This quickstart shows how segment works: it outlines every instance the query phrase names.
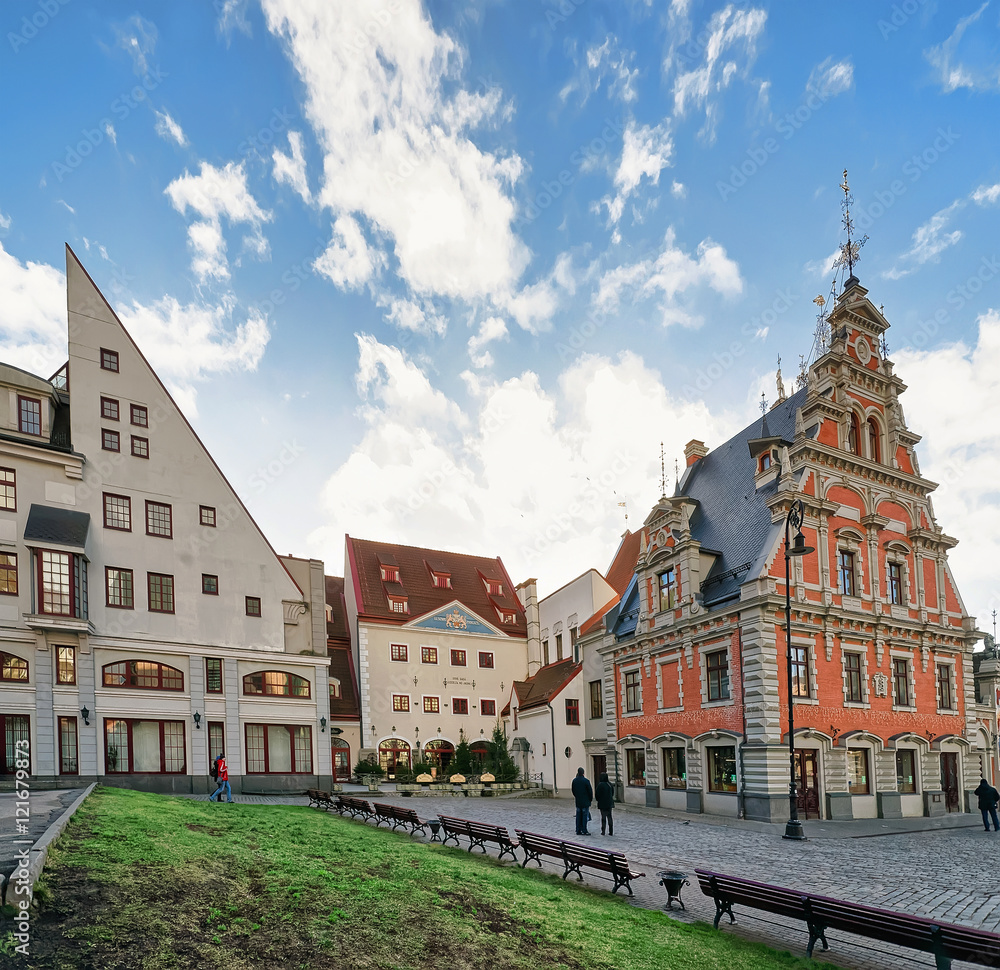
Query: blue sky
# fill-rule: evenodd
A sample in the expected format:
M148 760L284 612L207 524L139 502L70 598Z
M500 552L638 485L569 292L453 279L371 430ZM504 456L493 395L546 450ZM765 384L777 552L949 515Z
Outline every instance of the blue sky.
M3 359L47 376L66 358L62 243L74 248L174 394L279 551L324 558L331 573L342 569L343 534L502 556L515 579L537 576L543 594L590 566L607 567L625 523L639 524L659 492L661 439L669 475L691 437L715 446L754 418L761 390L773 401L777 355L788 387L812 344L817 295L831 292L831 258L842 239L839 183L847 167L860 229L869 235L857 273L890 321L889 350L910 390L902 400L926 476L942 483L934 501L940 526L962 541L951 558L968 607L984 627L999 597L990 574L1000 529L997 409L1000 330L997 237L1000 191L995 122L1000 88L1000 2L664 3L555 0L488 2L225 0L161 4L45 0L2 5L5 148L0 183L0 336Z

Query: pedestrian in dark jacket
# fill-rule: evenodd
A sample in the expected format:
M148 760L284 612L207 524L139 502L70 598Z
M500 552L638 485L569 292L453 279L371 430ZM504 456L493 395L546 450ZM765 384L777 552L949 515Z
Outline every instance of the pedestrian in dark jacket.
M596 801L601 814L601 834L605 835L605 828L608 835L613 836L613 830L614 826L613 819L614 791L613 787L610 783L607 771L601 774L595 793Z
M983 777L974 793L978 796L978 805L981 812L985 830L990 831L989 819L992 819L994 832L1000 830L1000 823L998 819L997 806L1000 801L1000 793Z
M584 769L580 767L572 783L571 788L576 804L576 835L590 836L587 826L590 816L589 808L593 800L593 788L585 776Z

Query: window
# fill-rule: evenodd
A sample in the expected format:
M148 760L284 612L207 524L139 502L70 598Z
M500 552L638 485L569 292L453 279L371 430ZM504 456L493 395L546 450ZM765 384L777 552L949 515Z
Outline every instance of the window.
M496 717L496 701L492 699L482 699L480 702L480 713L484 716Z
M390 611L396 613L408 613L407 599L403 597L388 596L388 602Z
M659 597L660 603L659 608L661 611L675 608L677 604L677 592L676 571L674 567L670 567L659 575Z
M106 578L106 606L113 608L134 609L133 570L110 566L105 568Z
M0 680L18 682L28 682L28 662L22 658L4 652L0 652Z
M199 508L199 522L201 526L210 527L216 527L217 523L216 508L202 505Z
M590 717L593 719L603 717L603 686L602 681L598 680L589 683L590 709Z
M466 715L469 713L468 698L453 698L452 703L452 710L453 714L459 714Z
M102 429L102 449L114 452L120 452L120 434L116 431L108 429Z
M626 701L625 705L627 713L637 712L641 712L642 708L642 704L640 674L639 670L625 672L624 678L625 682L625 687Z
M579 699L566 699L565 703L566 725L580 725L580 720Z
M7 595L18 595L17 557L16 553L0 553L0 594Z
M183 721L129 720L105 719L106 750L106 768L109 773L159 773L182 774L186 772L185 757L185 727Z
M101 348L100 353L101 368L115 373L119 372L119 356L118 352L109 349Z
M769 469L772 464L771 454L769 452L765 452L759 459L759 472L763 472Z
M909 675L909 661L904 658L892 658L892 668L894 692L894 701L896 706L907 707L911 706Z
M494 669L494 654L491 652L486 652L480 651L478 656L479 668Z
M837 559L840 590L844 596L856 596L855 571L855 553L847 550L838 550Z
M555 634L555 641L556 657L557 661L563 659L562 638L562 633Z
M452 666L466 666L466 651L454 649L450 651L450 661Z
M408 658L408 650L407 645L399 644L391 644L390 651L390 657L392 661L402 662L406 662Z
M261 724L246 724L246 769L248 774L286 773L301 774L312 774L312 729L310 725L296 726Z
M737 786L735 746L708 747L708 759L709 769L708 790L714 792L737 792Z
M76 649L72 646L55 646L56 658L56 684L75 685L77 681L76 668Z
M684 748L664 748L663 753L663 787L669 789L686 789L686 758Z
M380 564L380 572L382 583L399 583L399 571L398 566L390 565Z
M729 670L727 650L720 650L707 654L706 659L706 668L708 687L708 701L729 699L730 695L729 682Z
M0 774L12 774L23 767L26 759L29 763L28 771L30 772L30 718L25 715L0 714L0 764Z
M149 438L132 435L131 438L131 454L136 457L147 459L149 458Z
M423 699L423 709L424 713L439 713L440 709L439 698L435 696L425 696Z
M16 511L16 474L14 469L0 468L0 509Z
M172 538L172 505L146 500L146 530L148 535Z
M44 550L39 550L36 557L38 575L37 579L39 592L37 606L40 613L81 618L87 618L87 580L86 563L80 555Z
M549 663L549 646L548 639L544 639L542 642L542 665L546 667Z
M436 647L421 647L421 662L425 664L437 664L438 660L438 652Z
M888 573L889 597L891 604L898 605L903 605L903 594L902 567L900 563L891 561L888 565Z
M878 424L875 418L871 418L867 421L869 453L869 458L875 462L881 462L881 448L880 450L881 437Z
M340 700L343 696L340 682L336 680L330 680L330 696L331 700Z
M77 718L60 716L58 720L60 767L60 774L67 775L75 775L79 773L78 752L78 733Z
M41 436L41 400L18 395L18 430L22 433Z
M172 575L153 573L147 573L148 597L148 610L153 612L174 613L174 579Z
M641 748L637 749L626 749L627 782L629 787L645 787L646 782L645 777L646 772L645 765L645 750Z
M131 531L131 502L130 497L108 493L104 493L104 527L122 531Z
M950 664L936 664L936 670L938 689L938 699L939 709L944 710L954 710L951 674L952 669Z
M309 681L302 677L288 672L287 671L261 671L245 675L243 679L243 695L259 695L281 697L298 697L307 698L311 697L311 686Z
M846 653L844 656L846 680L846 700L851 703L863 703L862 680L862 658L860 653Z
M101 415L102 419L115 421L119 421L119 401L111 398L101 397Z
M141 405L132 404L130 407L131 416L130 423L135 426L142 427L148 427L148 411L146 407Z
M218 576L211 574L202 574L202 593L208 595L218 595L219 589Z
M432 572L432 582L434 587L443 588L452 588L451 577L449 574L440 573L436 572Z
M392 699L393 701L393 712L409 712L410 708L410 700L408 695L398 695L394 694Z
M225 754L225 731L223 722L210 721L207 726L208 734L208 765L209 771L215 759L220 754Z
M102 669L102 685L107 687L173 691L182 691L184 687L184 680L182 671L164 664L150 661L128 660L105 665Z
M505 624L516 624L516 615L514 612L501 610L497 610L500 623Z
M901 793L916 793L915 760L914 751L910 749L901 749L896 751L896 762L897 790Z
M848 779L849 791L852 795L857 794L870 794L868 767L868 749L848 749Z
M808 654L808 647L793 646L791 651L792 657L792 696L810 697Z
M856 414L851 413L849 417L847 443L849 452L859 456L861 455L861 438L859 422Z
M223 693L223 661L219 658L206 658L205 662L206 668L206 693L212 693L219 694Z
M261 617L261 598L256 596L245 596L245 605L246 615L254 617Z
M492 596L503 596L503 586L500 581L486 579L485 582L488 594Z

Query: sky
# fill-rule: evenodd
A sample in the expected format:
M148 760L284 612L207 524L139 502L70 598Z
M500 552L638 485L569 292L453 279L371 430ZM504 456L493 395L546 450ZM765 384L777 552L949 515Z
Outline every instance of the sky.
M687 440L717 446L757 417L761 393L773 403L778 357L787 388L812 354L817 295L829 297L841 232L843 170L848 169L857 232L868 236L856 273L890 322L888 350L909 390L901 400L925 476L941 484L933 497L938 524L961 542L949 557L968 610L990 631L1000 595L995 569L1000 545L1000 303L998 101L1000 94L1000 0L848 0L835 4L618 0L175 0L168 5L89 0L27 0L0 6L3 149L0 162L0 359L48 378L66 359L64 243L74 248L279 553L324 559L328 574L342 574L344 535L502 557L515 582L535 576L542 596L589 568L607 569L625 527L638 527L661 491L661 446L669 491Z

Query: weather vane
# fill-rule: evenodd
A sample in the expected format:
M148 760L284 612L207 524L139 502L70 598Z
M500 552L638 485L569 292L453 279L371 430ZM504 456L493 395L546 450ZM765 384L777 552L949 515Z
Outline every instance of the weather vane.
M661 496L665 496L666 492L665 463L664 452L664 445L661 439L661 492Z
M762 414L765 414L767 410L768 404L765 397L765 392L762 391L761 396L761 402L760 400L759 408Z
M842 222L847 234L847 242L841 245L838 256L834 264L836 266L842 266L846 264L850 277L854 276L853 267L860 259L860 250L868 240L867 234L858 240L852 240L854 225L851 216L850 207L854 200L850 192L847 169L844 169L844 182L840 186L844 193L845 197L842 203L844 213Z

